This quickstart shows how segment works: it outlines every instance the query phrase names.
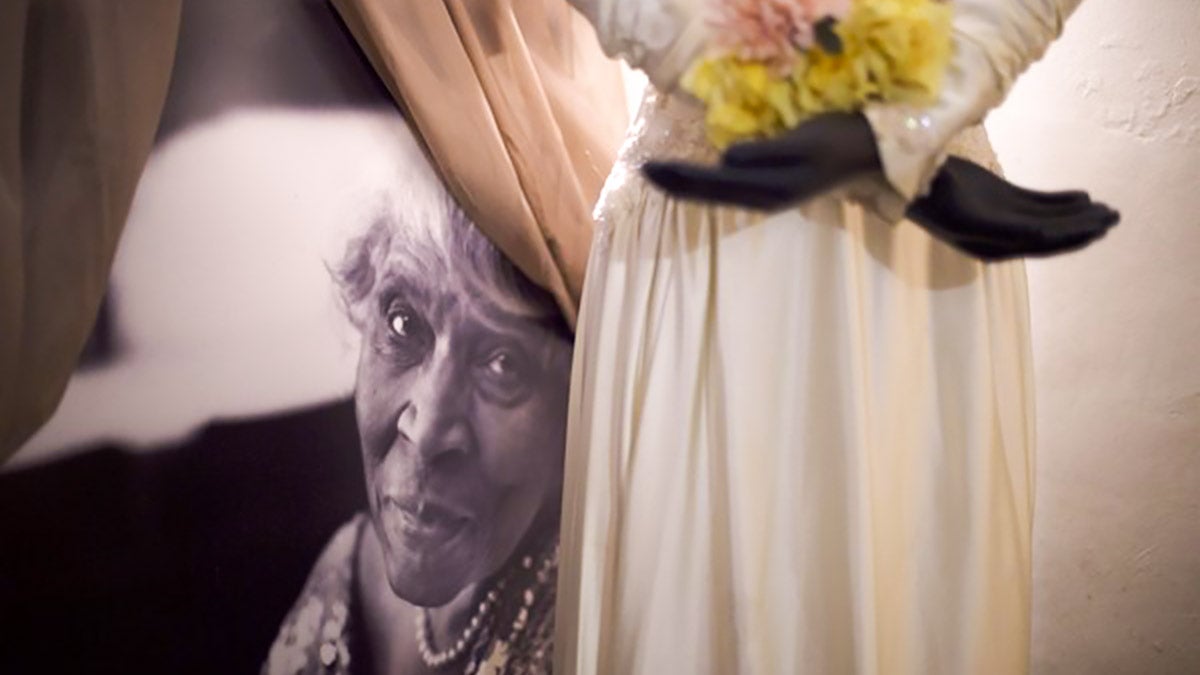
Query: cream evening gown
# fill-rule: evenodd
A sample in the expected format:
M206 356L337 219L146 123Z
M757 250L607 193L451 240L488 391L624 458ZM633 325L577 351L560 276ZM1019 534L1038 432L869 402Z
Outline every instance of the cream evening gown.
M942 104L915 118L930 134L913 137L910 113L871 112L891 186L868 186L855 201L835 193L770 217L673 201L645 184L635 168L648 157L714 158L703 136L701 109L681 95L649 93L597 207L597 225L577 332L569 421L556 640L556 672L572 674L1015 673L1027 670L1030 619L1033 405L1026 285L1021 262L982 264L945 246L911 223L886 220L888 198L911 196L929 176L951 136L997 102L1013 78L1057 33L1073 2L970 0L957 18L959 61ZM582 3L606 45L668 86L701 39L689 14L696 2ZM991 154L979 129L958 137L959 152L986 164ZM988 49L962 43L964 32L982 27ZM969 77L981 63L993 66L977 87ZM989 44L1022 30L1006 51Z

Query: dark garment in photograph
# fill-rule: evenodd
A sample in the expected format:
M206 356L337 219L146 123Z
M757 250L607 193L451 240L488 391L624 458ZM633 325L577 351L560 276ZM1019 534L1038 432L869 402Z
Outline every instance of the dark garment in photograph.
M262 669L263 675L345 675L371 672L360 606L355 593L355 579L360 539L369 522L366 514L359 514L340 527L319 557L299 597L283 622ZM484 638L462 662L463 672L484 675L548 675L552 670L553 596L538 604L544 611L534 611L520 639L509 642L492 638ZM552 589L554 580L552 575L547 586Z

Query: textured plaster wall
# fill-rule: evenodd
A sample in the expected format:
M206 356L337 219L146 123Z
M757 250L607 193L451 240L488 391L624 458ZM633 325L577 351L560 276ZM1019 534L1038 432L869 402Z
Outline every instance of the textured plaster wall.
M1007 103L987 122L1008 175L1017 182L1040 187L1085 187L1122 210L1123 223L1099 244L1074 256L1029 264L1038 403L1039 456L1036 516L1033 663L1035 673L1200 673L1200 0L1087 0L1068 24L1064 37L1020 83Z

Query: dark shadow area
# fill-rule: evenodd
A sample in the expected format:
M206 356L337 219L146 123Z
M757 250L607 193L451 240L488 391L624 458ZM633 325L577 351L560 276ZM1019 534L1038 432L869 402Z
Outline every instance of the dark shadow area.
M328 0L184 0L176 58L157 139L158 143L194 124L240 108L334 109L395 108L391 97Z
M347 401L267 419L213 425L185 444L139 455L106 446L52 464L0 476L0 649L3 673L257 673L281 621L302 587L310 567L332 532L366 503L352 402Z
M80 355L76 368L80 370L95 368L108 364L116 357L119 348L114 317L114 310L111 291L105 295L97 312L97 316Z

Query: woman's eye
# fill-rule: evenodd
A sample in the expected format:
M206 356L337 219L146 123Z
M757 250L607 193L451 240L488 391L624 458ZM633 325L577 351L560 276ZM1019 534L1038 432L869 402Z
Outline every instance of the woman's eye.
M535 380L531 367L527 359L518 351L505 348L491 351L478 362L479 374L477 382L481 392L490 400L502 406L514 405L525 399L530 392Z
M521 358L512 352L501 350L492 353L487 357L484 367L489 377L498 382L512 383L513 380L524 380L527 376L526 369Z
M501 377L513 374L514 366L512 357L506 353L500 353L495 355L488 361L487 366L488 370L493 374Z
M410 307L397 303L388 308L383 316L386 327L387 340L384 348L391 354L396 363L405 366L409 366L420 361L428 350L431 340L431 333L423 318Z
M394 334L400 337L410 337L410 331L412 319L410 315L406 312L394 312L389 318L389 327Z
M419 315L408 305L397 302L393 302L387 309L384 315L389 332L395 337L407 340L418 339L423 336L424 323Z

